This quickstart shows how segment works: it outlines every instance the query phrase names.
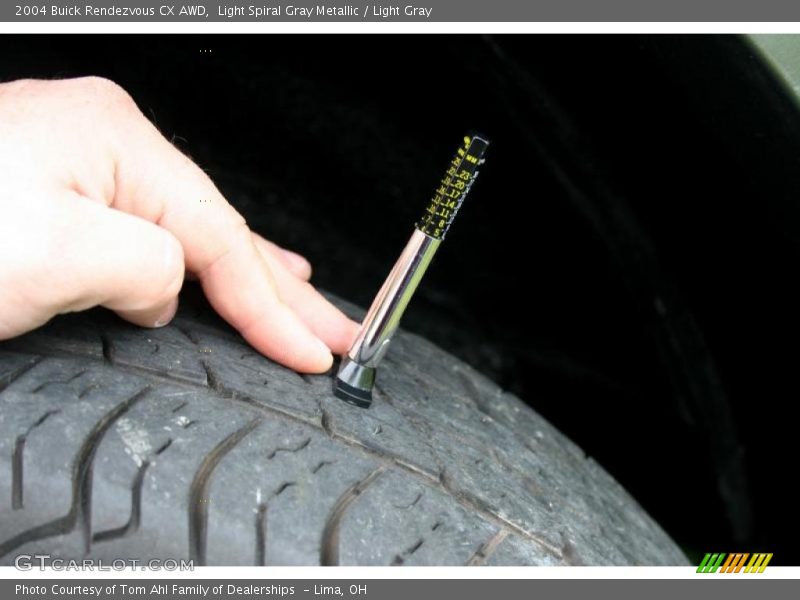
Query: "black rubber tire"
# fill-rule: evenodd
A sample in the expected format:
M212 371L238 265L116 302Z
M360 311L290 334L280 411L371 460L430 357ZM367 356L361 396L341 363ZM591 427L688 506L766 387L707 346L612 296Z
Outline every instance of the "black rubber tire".
M262 358L204 307L189 304L168 328L145 331L102 311L60 317L38 331L0 345L0 562L11 565L18 554L44 554L67 559L194 559L195 564L243 565L262 564L410 564L425 565L686 564L686 559L673 542L607 473L520 400L506 393L466 365L419 337L400 332L381 368L374 403L368 411L351 406L331 395L331 376L301 376Z

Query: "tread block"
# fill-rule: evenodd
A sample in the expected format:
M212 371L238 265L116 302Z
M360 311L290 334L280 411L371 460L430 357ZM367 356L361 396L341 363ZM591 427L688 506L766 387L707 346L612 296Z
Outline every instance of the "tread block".
M299 423L285 423L265 421L230 452L221 462L209 487L208 502L209 523L208 534L208 559L212 564L239 564L298 565L317 564L320 559L322 532L327 518L342 493L378 466L377 461L330 439L318 429Z

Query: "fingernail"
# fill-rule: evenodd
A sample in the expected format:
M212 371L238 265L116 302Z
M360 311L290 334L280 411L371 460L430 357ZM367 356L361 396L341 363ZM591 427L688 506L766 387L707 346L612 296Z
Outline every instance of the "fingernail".
M174 317L178 307L178 302L177 298L172 301L159 317L158 317L153 326L155 328L159 328L164 326L168 324Z

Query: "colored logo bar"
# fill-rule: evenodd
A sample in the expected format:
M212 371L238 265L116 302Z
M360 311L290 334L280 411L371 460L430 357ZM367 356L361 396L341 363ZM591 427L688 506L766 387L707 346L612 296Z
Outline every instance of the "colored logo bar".
M763 573L773 556L773 553L707 553L704 557L697 569L697 573L714 573L718 571L721 573Z

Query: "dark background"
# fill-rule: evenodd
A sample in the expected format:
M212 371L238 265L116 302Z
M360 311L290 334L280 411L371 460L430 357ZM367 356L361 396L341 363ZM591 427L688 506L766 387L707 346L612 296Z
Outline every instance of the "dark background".
M405 318L403 325L432 339L519 395L604 465L695 559L708 551L774 551L773 564L797 564L796 428L800 229L800 114L769 71L742 38L698 36L38 36L0 38L0 78L104 75L123 85L160 129L204 167L257 231L308 256L315 266L315 284L366 306L395 260L463 133L474 128L493 140L483 172Z

